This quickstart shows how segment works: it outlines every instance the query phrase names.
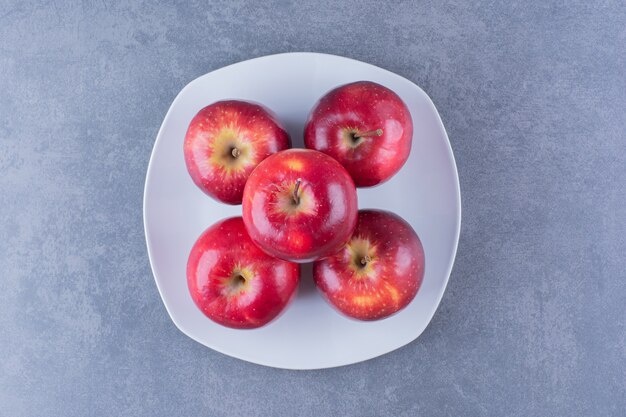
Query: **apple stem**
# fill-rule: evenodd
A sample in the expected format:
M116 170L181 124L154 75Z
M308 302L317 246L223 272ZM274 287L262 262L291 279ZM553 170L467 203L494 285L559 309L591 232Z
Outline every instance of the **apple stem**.
M300 201L300 198L298 193L301 182L301 179L297 179L295 185L295 187L293 193L293 200L296 205L298 205Z
M231 153L234 158L238 158L238 155L239 157L241 153L238 148L237 149L236 147L232 149Z
M357 138L367 137L376 136L380 136L384 133L382 129L375 129L377 130L372 130L364 132L358 132L354 133L354 137Z
M360 263L364 266L371 262L371 257L368 255L367 255L362 258L361 257Z

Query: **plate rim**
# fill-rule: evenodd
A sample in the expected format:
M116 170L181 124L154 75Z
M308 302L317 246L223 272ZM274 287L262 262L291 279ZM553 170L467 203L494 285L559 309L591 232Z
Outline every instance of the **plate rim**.
M170 319L178 330L194 341L204 346L229 357L262 366L278 369L301 370L314 370L335 368L368 361L395 351L417 340L430 325L435 314L439 308L444 294L447 288L456 259L460 237L462 218L462 202L458 169L448 134L440 114L429 95L419 86L409 79L379 66L351 58L333 54L301 51L302 52L287 52L265 55L232 63L200 75L189 82L180 90L169 106L157 133L150 155L146 171L143 190L142 211L144 234L150 267L161 301ZM172 110L186 91L190 89L204 77L216 72L227 71L230 67L249 62L270 59L286 55L296 56L301 55L314 56L351 61L360 65L366 65L384 72L393 77L398 77L409 83L425 96L428 104L434 111L437 123L445 137L447 155L451 158L455 185L455 197L457 201L455 236L451 259L446 267L446 272L443 284L437 294L435 307L428 318L426 325L414 338L393 348L364 359L358 359L339 364L327 366L280 366L241 358L233 355L221 349L209 346L190 334L172 313L164 299L163 292L156 275L154 257L150 242L150 233L148 229L146 212L148 191L155 154L158 145L162 139L164 128L172 114Z

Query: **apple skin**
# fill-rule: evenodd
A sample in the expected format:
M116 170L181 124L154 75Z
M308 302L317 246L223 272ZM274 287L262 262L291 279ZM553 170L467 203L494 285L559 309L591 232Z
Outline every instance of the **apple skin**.
M383 319L401 310L413 300L422 283L425 267L425 259L422 245L417 235L408 223L395 214L379 210L360 210L356 229L353 236L343 249L334 255L315 262L313 268L313 274L316 285L329 303L342 313L352 318L367 321Z
M248 329L260 327L270 322L283 311L295 295L299 280L299 265L271 257L259 249L250 239L241 217L233 217L219 222L208 228L198 239L191 250L187 266L187 281L189 290L193 300L199 309L210 319L224 326L239 329Z
M304 136L305 147L326 153L339 161L351 175L357 187L370 187L386 181L399 171L408 158L411 150L413 131L413 125L411 115L406 105L396 93L381 85L367 81L360 81L341 86L330 91L320 99L311 112L305 125ZM364 133L363 137L354 137Z
M332 254L341 248L349 239L356 225L358 208L356 189L350 175L338 162L323 153L306 149L290 149L272 155L259 164L250 176L244 190L243 207L243 220L252 239L262 250L273 256L295 262L308 262ZM294 197L295 191L298 195L298 202Z
M263 159L281 150L292 147L289 135L268 109L258 104L235 100L227 100L214 103L200 110L192 120L188 128L184 142L184 156L188 171L195 184L208 195L218 200L231 205L241 204L243 191L247 179L251 172Z

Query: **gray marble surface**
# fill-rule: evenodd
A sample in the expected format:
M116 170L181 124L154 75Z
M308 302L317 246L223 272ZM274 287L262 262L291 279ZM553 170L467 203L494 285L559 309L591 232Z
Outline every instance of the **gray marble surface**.
M332 416L623 416L626 408L625 274L626 245L626 7L622 1L444 2L296 1L186 3L26 1L0 1L0 416ZM390 354L353 366L310 372L276 370L229 358L193 342L174 327L161 302L149 268L142 227L142 192L149 155L160 123L175 95L187 82L215 68L254 57L286 51L315 51L343 55L378 65L415 81L432 97L448 130L459 168L464 212L459 251L448 289L430 326L418 340Z

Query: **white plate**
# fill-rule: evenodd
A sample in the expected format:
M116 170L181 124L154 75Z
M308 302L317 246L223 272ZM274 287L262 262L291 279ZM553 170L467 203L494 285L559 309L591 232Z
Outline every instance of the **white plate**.
M461 214L459 181L452 151L443 125L436 109L427 94L413 83L393 73L371 65L342 57L313 53L288 53L257 58L216 70L189 83L178 95L171 106L159 131L148 168L144 197L144 222L149 258L158 288L169 315L180 330L193 339L215 350L240 359L268 366L292 369L313 369L340 366L370 359L394 350L414 340L423 332L436 310L446 287L453 263L459 238ZM409 222L420 237L424 247L426 260L425 277L419 293L409 306L396 315L378 322L359 322L343 317L326 303L313 285L310 265L304 265L298 296L282 316L265 327L254 330L232 330L213 323L196 308L187 289L185 273L188 254L197 237L209 226L220 219L241 214L241 206L222 205L203 194L193 183L186 170L183 154L183 139L190 120L202 107L222 99L244 99L262 103L274 111L290 133L295 147L303 147L302 133L305 120L314 103L331 88L356 80L370 80L391 88L407 103L414 121L414 140L410 158L398 174L381 186L358 190L359 208L383 208L396 213Z

